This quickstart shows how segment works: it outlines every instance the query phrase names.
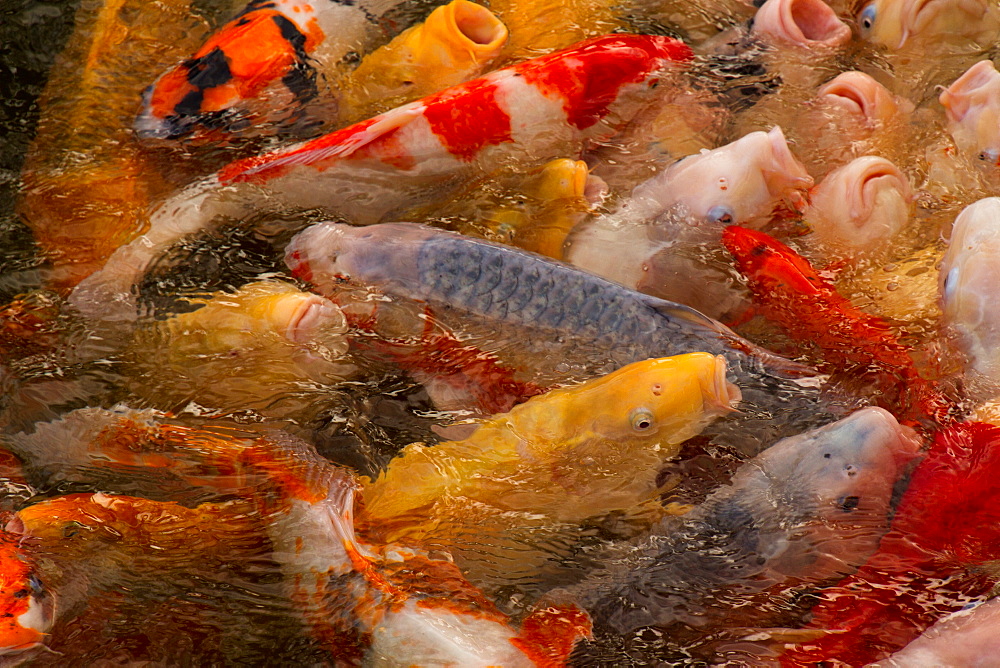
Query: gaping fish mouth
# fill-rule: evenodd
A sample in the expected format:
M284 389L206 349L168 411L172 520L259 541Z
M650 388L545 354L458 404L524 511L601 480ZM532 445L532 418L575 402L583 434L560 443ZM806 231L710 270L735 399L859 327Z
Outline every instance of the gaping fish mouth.
M712 395L716 400L714 407L726 412L732 412L737 410L737 404L742 398L742 394L740 388L727 380L727 364L725 358L719 354L716 358L715 374L713 378Z
M838 77L825 86L820 92L820 96L831 98L834 102L852 113L861 115L867 118L873 117L875 101L861 86L859 82L842 77Z
M850 197L852 204L851 214L856 219L869 216L875 205L878 192L886 188L894 188L899 191L902 196L908 200L913 196L908 182L901 172L892 163L882 160L871 160L864 163L859 172L853 175L856 186L852 191Z
M834 46L850 41L852 31L839 18L828 5L821 0L789 0L781 17L781 24L789 38L804 44L814 43Z

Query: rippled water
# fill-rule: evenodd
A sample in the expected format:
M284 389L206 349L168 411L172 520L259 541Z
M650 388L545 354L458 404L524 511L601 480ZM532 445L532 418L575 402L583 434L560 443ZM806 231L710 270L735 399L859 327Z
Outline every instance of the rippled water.
M291 232L324 216L304 211L277 221L263 213L254 225L224 228L178 244L152 267L139 287L144 317L134 338L92 328L63 314L45 320L59 299L44 286L61 278L41 260L17 204L25 189L19 173L34 135L47 74L71 34L77 3L9 0L0 5L0 305L28 292L43 318L27 338L0 332L0 351L11 372L0 371L5 430L16 431L85 406L151 408L168 413L180 424L216 417L224 429L282 428L314 442L322 455L363 475L376 476L406 443L441 441L437 427L470 417L468 412L437 410L425 388L386 360L359 354L335 337L311 342L305 363L282 341L259 336L245 346L184 357L182 325L164 325L170 315L194 311L218 289L231 293L260 277L288 277L280 253ZM109 550L92 573L75 573L74 564L90 563L77 553L50 556L66 560L65 575L107 579L109 595L52 637L67 656L37 658L38 664L79 665L149 656L173 664L314 663L328 658L306 636L279 590L280 571L264 547L251 541L220 561L219 570L180 567ZM596 547L642 533L649 522L623 512L551 533L513 532L485 524L464 538L475 561L475 582L515 619L551 588L570 585L595 567ZM939 314L932 299L941 236L970 193L929 192L918 202L916 232L886 256L840 271L837 284L859 304L880 311L928 364L953 372L933 348ZM814 584L792 583L749 597L710 596L704 606L730 615L721 630L709 631L684 623L622 635L577 658L580 665L663 665L707 665L719 652L736 657L762 650L741 643L748 627L798 627L820 594ZM720 59L713 83L728 79L726 104L742 113L736 122L711 125L704 135L671 144L666 152L688 153L792 120L813 83L788 82L774 94L775 82L759 69L740 70ZM741 416L729 417L715 436L693 437L659 475L668 489L664 503L699 504L755 452L739 436ZM164 497L191 507L203 501L233 501L177 483L166 492L158 471L64 467L54 459L29 472L40 484L32 501L85 490ZM524 204L509 193L518 173L471 182L457 195L411 212L413 220L504 241L504 226L484 221L482 212ZM209 152L168 150L148 158L162 180L158 198L241 153L229 145ZM748 304L744 285L720 252L695 243L686 251L734 296L732 309L718 316L739 320ZM636 144L602 146L607 182L623 189L660 169L654 161L627 160ZM818 350L797 344L758 317L741 323L739 332L776 351L809 363L823 362ZM709 34L720 16L706 10L700 26L674 16L634 17L631 28L663 34ZM824 80L853 64L890 79L880 55L863 44L838 60L817 64L811 77ZM790 133L794 151L817 177L825 171L831 149L800 127ZM608 361L583 354L580 359L548 361L552 377L581 378ZM927 82L945 76L930 66L909 80L924 104L937 93ZM191 21L191 31L201 30L227 11L225 2L198 3L205 18ZM401 27L425 15L434 2L414 3L392 18ZM862 376L845 374L842 389L845 397L873 392ZM908 141L928 144L941 135L941 128L929 122L913 131ZM10 485L4 510L20 507L33 493ZM518 557L519 543L549 560L542 569ZM156 634L177 640L166 655L148 647ZM537 353L516 342L503 344L512 359ZM475 342L495 333L469 325L463 334ZM86 154L86 141L69 133L64 140ZM47 150L56 155L64 138L48 138ZM453 535L436 544L431 530L429 546L446 548ZM152 575L161 568L172 576L158 583ZM906 158L897 145L886 150L890 157ZM101 126L86 118L86 133ZM205 636L183 632L189 624ZM1 348L11 338L16 348Z

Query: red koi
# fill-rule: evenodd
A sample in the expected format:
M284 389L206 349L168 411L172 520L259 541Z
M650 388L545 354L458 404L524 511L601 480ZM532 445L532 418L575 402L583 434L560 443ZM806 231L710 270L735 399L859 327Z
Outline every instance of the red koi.
M657 74L668 63L686 63L694 57L690 48L676 39L641 35L610 35L588 40L573 47L524 62L444 90L339 131L287 149L235 162L218 173L219 184L250 182L265 185L304 168L318 174L345 160L381 163L411 169L420 161L432 159L448 161L455 167L481 157L485 148L505 145L529 151L538 149L539 140L565 142L567 133L584 133L606 117L620 99L635 87L648 88L659 85ZM597 139L614 133L605 128L597 131ZM543 140L542 133L555 134Z
M899 503L889 533L884 536L876 553L854 574L822 593L822 602L813 608L809 629L818 629L819 638L794 645L780 658L783 666L820 665L827 660L854 666L866 665L898 650L940 618L978 598L986 597L996 583L996 572L985 565L1000 558L1000 427L983 423L959 423L939 432L926 456L913 473L908 488Z
M954 421L957 408L932 383L919 374L907 346L903 345L884 320L859 309L839 293L833 284L824 278L798 253L765 233L737 226L729 226L724 231L722 240L734 259L738 271L748 279L748 285L763 315L782 326L794 339L819 346L823 354L817 364L826 372L842 371L845 366L875 379L876 389L873 398L876 404L893 411L904 421L919 423L929 418L937 425L947 425Z

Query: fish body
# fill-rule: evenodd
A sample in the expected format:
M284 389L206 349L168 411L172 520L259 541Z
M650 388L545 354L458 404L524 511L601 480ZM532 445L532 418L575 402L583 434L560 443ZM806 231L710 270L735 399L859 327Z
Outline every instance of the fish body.
M74 30L61 57L47 73L46 89L38 99L40 113L32 144L25 157L18 210L53 269L48 279L49 286L64 292L101 267L114 250L138 234L145 223L145 210L173 189L162 175L155 157L144 151L129 127L140 91L164 62L178 57L198 43L206 28L188 0L169 0L153 7L143 0L122 2L83 3L76 14Z
M821 602L813 608L808 630L818 631L815 636L790 648L781 658L782 666L799 666L834 658L850 665L864 665L884 658L901 648L938 619L990 594L996 581L989 566L1000 554L996 515L999 427L983 423L958 423L937 433L930 449L915 470L895 512L890 530L883 538L878 550L857 572L822 593Z
M390 462L388 469L364 489L366 515L383 520L416 512L420 515L439 502L449 506L449 499L467 498L505 510L542 514L558 521L577 521L615 509L626 508L649 498L656 490L655 479L661 462L677 454L681 442L697 434L705 423L730 411L739 398L739 390L725 379L726 365L722 358L702 353L636 362L603 377L572 387L555 389L514 407L510 412L480 423L467 439L428 446L413 444ZM431 526L461 511L456 506L445 511L442 518L426 523ZM420 535L420 526L402 527L401 535Z
M308 142L236 162L176 195L152 212L147 232L118 250L103 267L75 290L69 299L80 312L96 320L129 322L135 319L133 287L151 261L184 236L208 228L215 216L244 217L256 208L319 208L361 224L375 223L402 206L424 202L458 178L509 160L529 166L580 151L590 142L605 139L672 88L662 80L693 57L689 48L677 39L641 35L610 35L586 41L572 48L518 64L459 85Z
M361 50L375 39L380 31L376 22L380 14L398 4L398 0L344 3L333 0L252 0L232 19L220 27L188 58L165 72L143 92L141 110L134 122L135 132L143 139L170 139L223 136L233 132L273 131L275 126L290 121L321 93L322 75L351 50Z
M756 301L765 316L778 323L795 338L818 345L823 350L822 363L832 369L848 365L874 374L881 390L875 400L886 400L885 393L891 393L887 405L902 412L910 420L930 420L944 425L954 419L952 412L955 408L931 383L920 375L907 347L901 343L884 320L858 309L793 249L762 232L731 225L723 233L723 242L734 258L737 270L745 276Z
M145 469L151 478L177 477L194 486L238 499L186 508L176 503L105 494L60 496L22 509L10 528L30 536L41 545L36 553L70 561L69 582L118 582L121 559L130 564L131 577L189 578L205 569L234 577L269 563L281 574L280 609L297 617L327 654L327 660L372 663L400 660L410 664L533 665L530 656L542 651L537 638L520 643L518 632L504 615L464 578L452 561L406 545L376 542L355 534L354 507L358 484L350 473L329 463L309 444L277 431L263 436L192 427L170 421L151 411L82 409L20 441L22 445L64 449L66 463L98 462ZM551 640L572 646L572 638L584 632L585 617L566 628L551 620ZM62 583L67 605L89 597ZM118 536L112 553L100 546L107 536ZM72 443L52 443L61 432ZM74 577L74 567L87 574Z
M995 353L1000 342L1000 321L991 302L992 288L1000 271L997 253L1000 249L1000 228L997 217L1000 212L1000 198L990 197L979 200L965 208L955 220L948 247L941 262L939 277L939 294L943 323L956 335L957 345L968 358L966 368L988 382L992 390L1000 380L1000 357Z
M732 596L747 597L790 580L796 584L818 582L849 573L874 552L887 528L892 489L907 463L917 454L918 441L883 409L867 408L818 429L779 441L740 467L731 480L683 517L663 519L648 536L610 550L607 569L568 589L572 599L591 613L598 634L627 634L647 626L668 627L677 621L695 627L707 627L733 609ZM724 597L725 604L711 603L714 596Z
M303 418L313 407L318 393L353 376L356 368L346 358L348 325L341 310L329 300L281 281L265 280L243 285L237 290L189 300L195 310L140 324L124 357L129 363L131 391L164 410L184 406L193 401L209 410L226 411L256 410L265 415Z
M361 229L338 223L320 223L300 233L286 248L286 262L294 274L312 283L322 293L335 294L338 281L349 279L395 295L465 312L491 321L598 342L617 349L615 355L628 362L648 358L651 351L672 348L678 353L700 351L732 356L750 348L725 327L685 306L643 296L619 285L555 261L498 244L410 223L388 223Z
M948 131L959 151L985 165L994 166L1000 164L1000 99L1000 75L991 60L983 60L972 66L940 93L938 100L945 109Z
M987 666L995 661L999 647L995 631L1000 621L1000 600L994 599L958 611L938 621L905 647L891 656L874 664L872 668L922 668L928 666Z
M35 559L51 594L55 613L43 646L66 657L87 657L89 661L121 660L114 637L147 637L142 646L131 648L129 660L170 663L180 661L185 655L196 661L218 661L235 651L260 652L265 636L280 645L294 636L295 622L290 607L266 580L278 574L260 516L246 502L205 503L191 509L176 503L97 493L68 495L44 500L21 509L7 525L7 530L19 535L25 550ZM228 602L212 591L230 591ZM235 642L234 623L239 625L239 644Z
M976 393L995 395L997 385L1000 381L1000 358L996 353L1000 335L1000 320L990 298L1000 270L997 254L1000 250L1000 227L996 218L1000 213L1000 198L987 197L965 207L955 220L948 246L942 259L938 282L938 291L943 322L954 335L956 345L966 356L965 365L967 376L986 386L976 389Z

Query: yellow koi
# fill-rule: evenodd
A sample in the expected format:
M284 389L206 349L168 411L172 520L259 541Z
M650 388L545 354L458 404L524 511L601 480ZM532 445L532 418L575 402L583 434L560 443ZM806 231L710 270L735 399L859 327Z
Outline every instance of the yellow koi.
M405 30L389 43L366 56L354 71L341 82L340 119L345 124L357 122L432 93L477 77L499 55L508 37L507 27L487 8L466 0L455 0L435 9L423 23Z

